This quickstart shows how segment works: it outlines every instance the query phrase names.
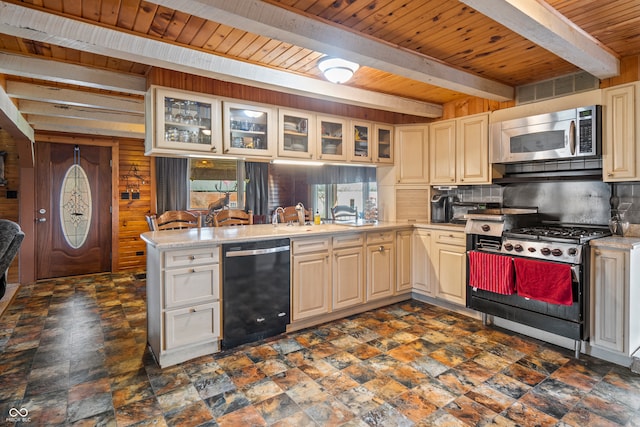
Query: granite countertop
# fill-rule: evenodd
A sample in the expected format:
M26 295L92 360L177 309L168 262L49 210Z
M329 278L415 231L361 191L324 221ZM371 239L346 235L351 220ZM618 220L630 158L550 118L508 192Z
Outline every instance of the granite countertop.
M197 229L171 230L146 232L141 235L142 240L148 244L159 249L189 248L214 244L254 241L282 238L289 238L319 236L359 232L397 230L414 226L405 222L376 222L378 223L305 225L306 226L279 224L275 226L271 224L262 224L227 227L205 227Z
M592 247L603 247L623 249L625 250L640 249L640 237L632 236L627 237L617 236L611 236L592 240L589 242Z

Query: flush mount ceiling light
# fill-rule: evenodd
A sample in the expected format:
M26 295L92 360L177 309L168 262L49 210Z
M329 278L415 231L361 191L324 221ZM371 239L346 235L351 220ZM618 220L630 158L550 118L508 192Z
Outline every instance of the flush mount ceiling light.
M323 73L326 79L331 82L340 84L348 81L359 67L356 63L338 58L328 57L323 57L318 63L318 67Z

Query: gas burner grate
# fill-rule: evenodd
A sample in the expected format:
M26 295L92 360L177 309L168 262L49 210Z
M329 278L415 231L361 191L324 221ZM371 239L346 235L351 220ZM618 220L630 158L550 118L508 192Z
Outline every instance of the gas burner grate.
M593 239L610 235L609 230L604 228L575 226L533 226L531 227L524 227L510 230L504 234L509 237L525 237L530 239L559 240L573 240L583 242Z

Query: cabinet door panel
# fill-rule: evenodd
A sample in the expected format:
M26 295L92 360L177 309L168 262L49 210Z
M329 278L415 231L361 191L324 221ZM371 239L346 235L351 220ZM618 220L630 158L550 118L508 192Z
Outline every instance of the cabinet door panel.
M435 244L436 272L437 285L436 292L436 297L461 305L465 305L466 293L466 289L465 285L466 279L466 252L464 248L449 245Z
M428 127L424 126L405 127L396 128L396 144L398 145L397 178L398 183L405 184L427 184L429 180L428 153Z
M294 321L326 313L329 311L329 300L330 280L328 259L329 253L316 253L314 254L297 255L293 257L292 317Z
M412 287L412 232L410 231L397 232L396 246L397 248L397 276L395 289L398 293L410 291Z
M431 257L431 232L424 230L415 230L413 236L412 260L413 268L413 274L412 281L414 290L429 296L433 296L434 270Z
M606 107L604 113L603 172L604 181L624 181L638 178L637 152L636 129L637 112L635 103L636 89L634 84L605 90L604 94Z
M362 247L355 247L346 249L334 250L333 255L334 257L332 270L333 282L332 309L340 309L350 307L364 302L364 253Z
M456 121L452 121L440 122L431 125L430 130L429 143L430 149L429 154L430 168L430 184L453 184L456 180Z
M619 352L625 352L624 340L625 298L625 254L619 251L603 250L596 250L593 263L594 279L592 285L592 341L593 345Z
M458 148L456 157L457 163L457 174L459 182L464 184L479 183L490 183L488 152L488 115L482 115L466 118L462 118L458 120L457 140Z
M394 291L395 273L395 252L391 243L381 245L367 246L367 269L368 273L367 280L367 301L374 300L393 295Z

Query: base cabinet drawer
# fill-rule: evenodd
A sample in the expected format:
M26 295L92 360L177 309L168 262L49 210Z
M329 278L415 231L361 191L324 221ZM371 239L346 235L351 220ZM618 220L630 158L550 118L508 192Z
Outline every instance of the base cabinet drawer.
M220 303L217 302L180 309L170 310L165 311L165 350L197 343L216 340L220 337L220 325L221 321L220 312Z
M165 268L181 267L205 264L218 263L219 261L219 256L220 248L216 245L216 247L178 250L173 250L165 252L164 257L164 264Z
M192 305L204 303L219 299L219 264L200 266L169 270L165 272L164 304L164 308L170 308L182 306L189 304Z

